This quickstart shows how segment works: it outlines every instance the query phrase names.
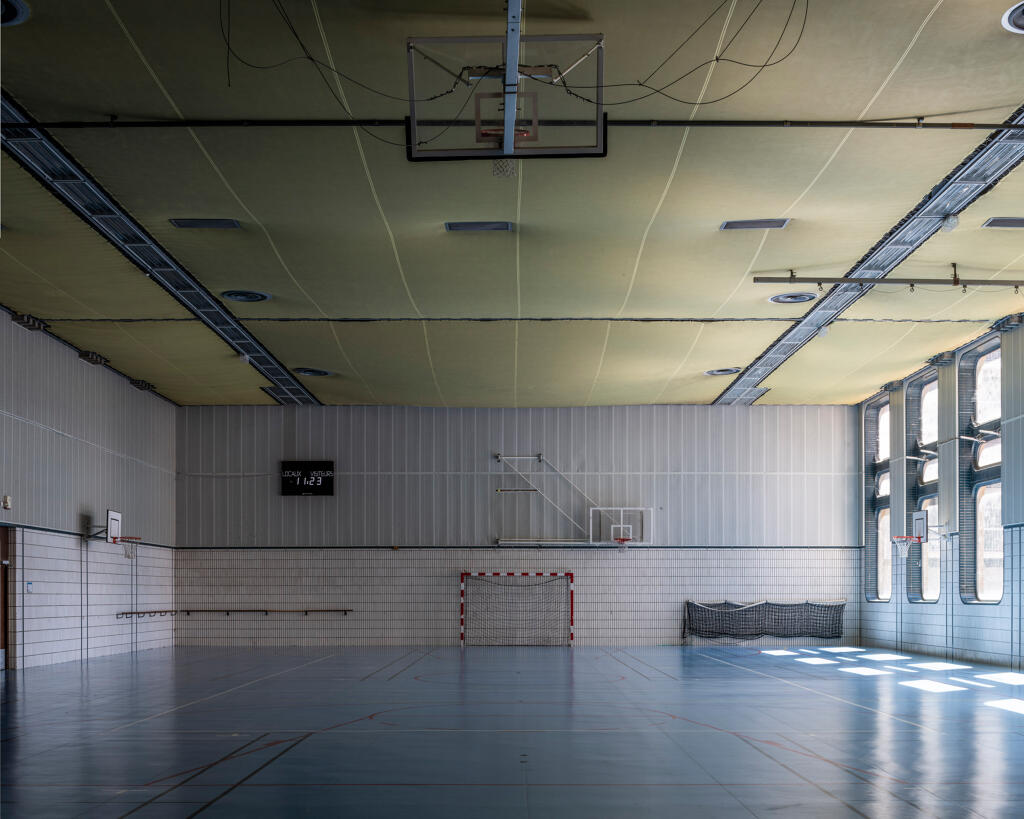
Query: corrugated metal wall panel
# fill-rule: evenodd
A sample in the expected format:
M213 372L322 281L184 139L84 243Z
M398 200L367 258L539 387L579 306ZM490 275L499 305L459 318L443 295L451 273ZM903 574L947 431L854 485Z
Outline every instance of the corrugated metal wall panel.
M123 378L106 369L87 364L72 349L51 338L16 326L5 313L0 318L0 493L13 496L13 509L0 511L0 522L78 531L80 513L90 512L98 526L104 524L107 507L117 509L124 514L125 531L156 543L173 543L175 538L174 502L175 486L175 407L155 396L136 390Z
M373 407L191 407L180 410L178 436L180 544L190 546L485 546L499 537L586 538L588 496L602 506L652 506L655 510L655 546L857 546L857 410L847 407L733 407L659 406L555 409L453 409ZM282 498L277 491L280 459L334 459L336 474L334 498ZM511 463L566 512L566 516L534 493L495 493L498 487L526 487L524 480L494 458L496 453L523 455L540 453L566 477L559 476L548 464L525 459Z

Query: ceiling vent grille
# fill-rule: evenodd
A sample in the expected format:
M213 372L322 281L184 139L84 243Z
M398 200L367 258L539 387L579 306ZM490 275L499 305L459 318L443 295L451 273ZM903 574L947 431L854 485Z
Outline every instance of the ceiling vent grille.
M241 226L237 220L228 218L173 218L168 220L172 225L178 228L189 229L239 229Z
M791 220L787 218L774 218L772 219L732 220L723 222L720 227L721 230L751 230L774 229L781 229L786 227Z
M983 225L983 227L998 228L1024 228L1024 217L991 217Z
M513 229L513 223L500 221L450 221L445 223L445 228L447 232L476 231L500 231L511 232Z

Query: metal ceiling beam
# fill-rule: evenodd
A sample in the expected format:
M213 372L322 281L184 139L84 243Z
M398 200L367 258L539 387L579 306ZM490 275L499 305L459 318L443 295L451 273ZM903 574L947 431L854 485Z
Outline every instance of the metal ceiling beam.
M862 258L843 277L855 281L835 285L792 327L784 333L747 367L713 403L717 405L750 405L768 390L758 385L807 343L871 289L858 283L860 279L882 280L938 231L945 217L960 213L992 188L1024 159L1024 141L1011 130L1001 130L992 134L969 156L934 188ZM1024 126L1024 105L1004 125Z
M515 135L518 89L520 79L519 70L520 38L520 21L522 9L522 0L507 0L507 24L505 52L503 153L511 156L515 149Z
M273 386L262 389L283 404L320 405L319 401L196 279L160 245L54 141L44 129L32 125L28 118L5 93L0 104L0 143L3 149L40 182L59 200L76 213L109 241L147 276L156 282L271 382Z

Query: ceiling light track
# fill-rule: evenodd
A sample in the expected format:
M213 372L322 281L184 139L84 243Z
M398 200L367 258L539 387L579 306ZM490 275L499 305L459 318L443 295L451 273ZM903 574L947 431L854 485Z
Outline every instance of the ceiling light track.
M924 278L898 278L886 277L881 281L873 282L862 278L853 280L861 289L879 284L919 286L929 286L934 285L955 287L1006 287L1015 288L1024 287L1024 280L974 279L952 278L946 279ZM772 276L754 276L753 283L790 284L843 285L851 283L851 278L839 277L828 278L797 276L784 277Z
M59 146L46 132L36 125L4 94L0 106L2 148L36 178L57 198L85 220L149 277L161 286L239 354L247 356L251 365L275 386L262 388L282 404L319 405L319 401L211 294L160 245Z
M717 405L750 405L767 391L758 385L872 288L860 286L858 279L882 280L937 232L947 217L958 214L985 194L1024 159L1024 138L1019 130L1007 129L1024 127L1024 105L1007 120L1003 129L993 133L937 185L824 295L813 306L799 321L771 344L713 403ZM809 278L815 283L821 279Z

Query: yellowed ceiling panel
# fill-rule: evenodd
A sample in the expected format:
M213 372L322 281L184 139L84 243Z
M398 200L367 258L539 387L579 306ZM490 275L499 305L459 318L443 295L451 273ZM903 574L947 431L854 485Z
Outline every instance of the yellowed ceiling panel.
M0 301L13 309L43 318L97 318L102 317L171 318L190 317L189 313L86 223L57 200L5 153L0 168L3 184L3 231L0 240Z
M270 383L199 322L85 322L57 321L51 326L55 333L81 349L98 351L110 359L111 366L137 379L148 381L162 394L180 404L272 404L277 403L259 388Z
M970 323L914 324L873 322L869 323L841 322L831 326L825 338L815 338L761 384L771 390L758 402L762 404L854 404L872 395L886 382L903 377L921 368L930 356L940 351L963 344L984 332L988 326L986 322Z
M611 129L608 158L527 161L518 179L495 178L488 162L413 164L403 151L347 129L224 129L54 132L112 194L213 292L243 287L271 292L273 301L230 308L248 317L579 316L798 317L806 307L770 305L767 296L792 288L752 285L748 271L786 270L839 276L984 137L980 131L692 130L680 153L681 129ZM747 365L786 325L781 322L691 325L515 324L360 324L253 322L248 325L288 366L321 366L339 375L305 382L325 402L508 405L709 401L726 385L698 374L711 367ZM203 0L157 6L116 1L101 6L34 0L29 24L4 30L4 87L39 118L344 117L341 108L310 65L300 60L263 72L232 63L229 78L215 8ZM811 10L803 40L790 59L761 73L747 89L699 110L700 118L835 118L930 115L954 119L1001 120L1019 101L1024 58L1018 40L997 26L1006 0L935 4L934 0L860 0ZM0 303L16 292L39 314L76 316L115 306L122 317L177 317L184 312L101 241L118 262L107 269L84 225L54 241L49 217L39 216L40 229L19 248L0 240ZM405 93L405 37L412 35L501 33L501 3L360 1L318 4L324 35L339 69L402 97ZM580 6L544 3L526 8L526 33L605 32L608 82L642 78L711 11L706 2L623 3L599 0ZM975 330L975 324L863 325L836 325L833 336L849 336L854 349L835 348L837 367L861 365L864 345L880 352L868 365L872 391L885 368L916 364ZM941 276L949 259L986 275L1020 266L1014 237L978 229L972 208L959 231L933 239L911 264ZM876 292L850 312L853 317L993 318L1020 307L1000 296ZM257 63L295 57L296 47L272 4L236 5L232 18L233 45ZM859 394L860 370L832 385L810 357L833 337L813 342L779 373L767 401L803 403ZM763 4L726 56L755 63L769 53L787 8ZM723 12L651 80L662 84L711 56L722 35ZM344 80L334 87L357 117L403 117L407 103L381 99ZM657 96L609 110L613 118L686 119L694 109ZM715 66L703 99L723 97L751 77L754 70L722 61ZM450 218L517 221L515 234L445 234L441 224ZM780 215L794 218L786 231L719 233L722 220ZM234 217L244 225L240 231L182 231L167 224L175 216ZM321 59L328 58L311 5L289 7L303 39ZM155 339L149 365L175 385L183 368ZM699 71L666 91L691 100L707 75ZM5 163L5 225L20 230ZM138 352L120 335L105 337L126 361ZM436 110L451 116L463 99L452 94ZM986 206L1013 209L1021 189ZM638 93L632 86L607 90L610 102ZM910 329L910 335L887 352L883 340ZM119 265L135 278L123 285L109 272ZM68 324L76 334L100 333L97 327ZM372 133L402 142L401 128ZM728 33L746 16L740 3Z

